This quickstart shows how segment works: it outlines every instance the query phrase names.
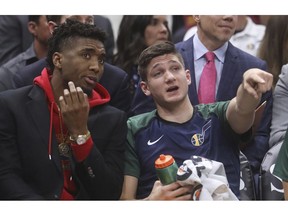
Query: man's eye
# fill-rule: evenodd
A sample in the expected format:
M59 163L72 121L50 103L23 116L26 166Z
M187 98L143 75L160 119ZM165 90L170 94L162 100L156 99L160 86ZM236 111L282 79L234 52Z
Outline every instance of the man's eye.
M152 19L151 24L152 26L156 26L158 24L158 20L156 19Z
M89 20L85 23L87 24L94 25L94 20Z
M173 72L174 71L178 71L179 69L179 67L172 67Z
M102 64L104 64L104 59L99 59L99 63Z
M91 57L89 53L84 53L83 56L85 59L90 59Z
M153 77L158 77L162 74L161 73L159 70L157 73L156 71L153 75Z

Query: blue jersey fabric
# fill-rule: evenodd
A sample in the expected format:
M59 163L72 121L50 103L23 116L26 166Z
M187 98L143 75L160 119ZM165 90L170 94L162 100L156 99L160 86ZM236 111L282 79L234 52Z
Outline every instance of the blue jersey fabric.
M239 151L238 143L241 137L234 133L229 125L225 115L229 102L216 102L218 103L203 105L205 104L195 106L193 116L189 121L180 124L178 123L165 121L158 116L156 110L148 113L142 114L129 118L128 123L128 128L125 170L125 175L134 176L138 178L138 186L136 198L141 199L147 197L150 193L157 178L154 163L160 154L169 154L173 156L179 166L193 155L197 155L221 162L223 163L231 190L239 197L240 170Z

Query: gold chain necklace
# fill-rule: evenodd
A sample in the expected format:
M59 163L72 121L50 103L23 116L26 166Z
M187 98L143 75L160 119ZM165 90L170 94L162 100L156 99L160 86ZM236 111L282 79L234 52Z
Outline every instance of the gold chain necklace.
M65 142L68 136L68 130L65 136L64 135L63 127L62 118L61 112L59 107L57 105L58 110L59 122L60 126L61 140L59 145L58 146L59 151L60 155L61 156L68 157L72 156L71 155L70 145Z

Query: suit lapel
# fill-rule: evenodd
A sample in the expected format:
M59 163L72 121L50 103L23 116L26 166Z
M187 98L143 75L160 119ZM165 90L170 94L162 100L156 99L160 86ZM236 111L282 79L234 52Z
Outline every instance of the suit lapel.
M193 51L194 49L193 44L193 40L194 36L189 39L183 42L181 42L177 44L176 45L177 50L180 52L183 57L185 66L186 68L184 69L189 69L190 71L191 79L191 83L189 87L189 93L188 91L189 97L193 105L199 104L196 86L195 76L194 63L194 56ZM191 47L192 45L192 49Z
M39 144L43 144L45 146L43 147L47 149L47 159L49 156L48 152L49 146L49 142L50 120L50 115L47 104L46 97L43 91L38 89L40 88L36 86L34 86L28 96L32 99L25 105L27 106L28 114L30 115L33 122L31 123L35 125L35 132L40 136L38 137L42 140L39 140ZM53 129L52 136L52 141L51 152L52 160L54 161L56 166L59 170L61 172L60 162L60 158L58 150L58 145L55 137L55 133ZM42 111L44 112L39 112Z
M239 84L242 80L242 74L241 72L241 77L239 80L239 70L238 55L235 48L233 46L229 41L229 44L226 53L225 60L220 81L218 88L216 99L218 101L229 100L233 98L236 94Z

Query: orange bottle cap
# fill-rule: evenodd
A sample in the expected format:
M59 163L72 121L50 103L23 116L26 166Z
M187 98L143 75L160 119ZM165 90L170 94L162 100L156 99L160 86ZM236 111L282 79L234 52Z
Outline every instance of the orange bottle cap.
M156 158L155 164L155 168L164 168L169 166L174 163L174 159L171 155L167 155L161 154L157 160Z

